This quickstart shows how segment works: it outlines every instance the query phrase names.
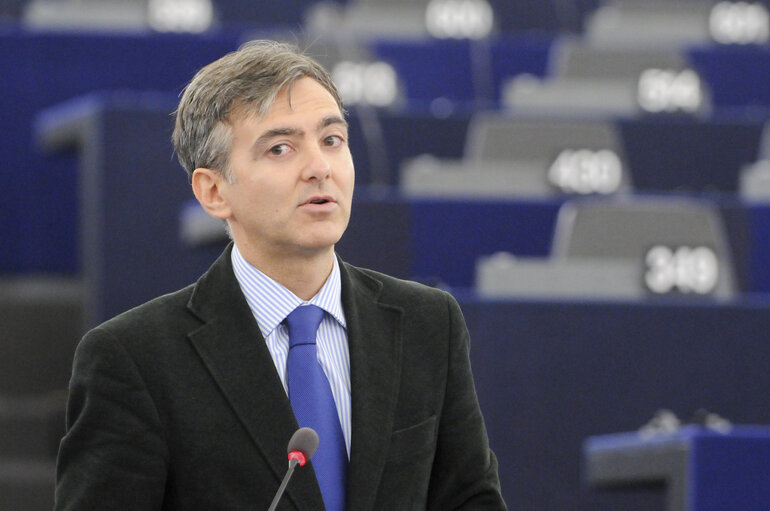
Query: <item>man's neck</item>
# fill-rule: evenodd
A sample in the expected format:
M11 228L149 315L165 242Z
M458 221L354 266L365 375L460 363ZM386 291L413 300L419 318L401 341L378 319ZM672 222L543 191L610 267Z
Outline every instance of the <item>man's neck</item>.
M333 247L320 251L297 254L284 254L273 256L239 245L238 249L245 260L250 264L275 281L279 283L303 300L309 300L318 293L327 280L333 268L335 258Z

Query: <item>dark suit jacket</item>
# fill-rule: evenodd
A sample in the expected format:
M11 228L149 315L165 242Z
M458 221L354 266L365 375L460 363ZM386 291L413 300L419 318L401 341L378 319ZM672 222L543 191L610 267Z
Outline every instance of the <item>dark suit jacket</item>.
M67 432L61 443L57 467L56 510L266 510L287 468L286 444L298 425L259 329L234 276L228 249L194 285L154 300L114 318L86 334L76 350L67 413ZM505 509L500 493L496 459L490 450L471 375L468 334L458 305L447 293L341 263L342 299L347 321L351 367L352 441L348 485L348 510ZM323 504L311 465L297 469L278 509L322 510Z

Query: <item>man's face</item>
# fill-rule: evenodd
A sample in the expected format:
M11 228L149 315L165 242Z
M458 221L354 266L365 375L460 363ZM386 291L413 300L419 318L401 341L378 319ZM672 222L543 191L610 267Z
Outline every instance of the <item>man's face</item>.
M235 239L242 251L255 251L267 257L305 255L331 250L342 235L348 223L354 186L354 167L348 144L347 124L332 95L312 78L301 78L293 84L290 100L285 87L278 95L264 118L258 119L253 116L242 116L234 122L230 164L232 184L221 182L219 191L229 207L228 220Z

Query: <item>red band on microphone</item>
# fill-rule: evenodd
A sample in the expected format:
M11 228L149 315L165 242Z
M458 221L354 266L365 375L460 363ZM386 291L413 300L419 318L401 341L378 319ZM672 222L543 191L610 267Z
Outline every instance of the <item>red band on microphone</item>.
M298 462L300 466L304 466L306 462L307 461L305 455L300 451L296 450L288 453L288 458L289 460L296 459Z

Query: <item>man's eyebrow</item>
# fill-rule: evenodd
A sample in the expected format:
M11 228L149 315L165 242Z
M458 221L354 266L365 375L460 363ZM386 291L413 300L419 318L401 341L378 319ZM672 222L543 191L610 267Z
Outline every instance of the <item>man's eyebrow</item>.
M261 152L262 147L266 145L272 139L279 136L291 136L301 132L298 129L289 127L280 127L276 128L270 129L264 132L256 139L252 145L252 152L257 153Z
M331 115L324 118L319 122L318 127L319 130L334 124L342 124L347 130L348 126L347 122L342 116L336 115Z

